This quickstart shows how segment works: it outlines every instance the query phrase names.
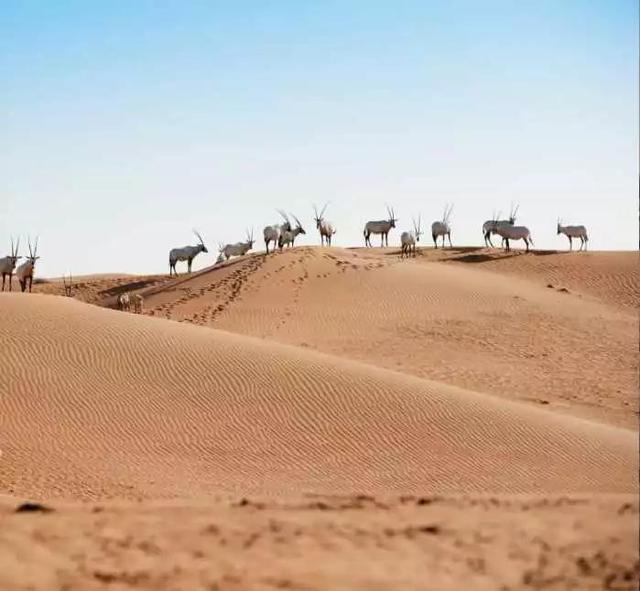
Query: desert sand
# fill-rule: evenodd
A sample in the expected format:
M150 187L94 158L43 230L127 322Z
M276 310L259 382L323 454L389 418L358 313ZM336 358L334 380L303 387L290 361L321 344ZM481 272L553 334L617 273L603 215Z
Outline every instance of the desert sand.
M256 254L180 276L89 276L75 279L74 298L65 298L59 280L35 284L33 294L0 294L0 336L3 364L0 389L0 589L274 589L459 589L465 582L477 589L633 589L638 575L638 380L638 295L640 276L638 253L504 253L482 249L420 250L416 259L400 261L397 249L296 248L270 257ZM137 291L145 297L144 316L114 310L117 294ZM46 504L50 512L15 512L26 499Z

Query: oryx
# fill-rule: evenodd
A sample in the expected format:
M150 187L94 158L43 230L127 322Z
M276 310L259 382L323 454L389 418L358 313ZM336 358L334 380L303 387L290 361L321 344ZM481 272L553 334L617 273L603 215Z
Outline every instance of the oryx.
M412 218L413 226L413 231L406 231L401 234L401 247L402 249L401 258L407 257L411 255L415 257L416 253L416 243L419 242L420 237L423 233L421 229L421 217L419 214L417 224L415 218Z
M284 211L278 209L277 211L284 220L284 224L275 224L267 226L263 229L263 234L266 250L266 254L269 254L269 246L272 241L274 243L273 252L275 252L276 245L278 245L281 232L286 231L291 231L291 225L287 215Z
M144 299L141 293L136 293L131 296L130 300L133 304L134 313L141 314L143 313Z
M191 273L192 261L200 252L209 253L199 232L194 229L194 233L199 240L199 244L194 246L188 246L172 249L169 254L170 277L173 274L177 275L176 264L179 261L187 261L188 269L188 273Z
M66 297L72 297L73 295L73 287L72 276L70 272L69 277L69 282L67 282L67 280L66 275L63 275L64 291Z
M33 277L35 268L36 260L40 258L37 254L38 242L38 237L36 237L35 245L32 251L30 240L29 238L28 241L29 255L26 261L19 266L16 271L16 275L19 281L21 287L21 291L24 292L28 286L29 292L33 291L32 290Z
M219 252L227 261L233 256L243 256L253 248L254 241L253 234L253 228L249 234L249 230L247 228L247 241L224 245L219 243Z
M453 204L450 206L445 206L442 220L434 222L431 227L432 231L432 236L434 243L436 249L438 247L436 239L442 235L442 246L444 249L445 243L445 237L447 237L449 241L450 247L452 247L451 238L450 218L453 208Z
M388 206L386 206L388 215L389 216L387 220L369 221L365 224L364 231L365 245L371 247L372 245L370 239L371 234L381 234L381 247L388 246L388 235L391 229L396 227L396 223L398 220L395 216L394 210Z
M289 222L289 229L281 229L278 241L278 245L281 251L284 246L290 247L294 246L295 238L300 234L306 234L306 232L302 226L300 221L295 215L291 214L294 219L296 223L296 227L292 229Z
M510 240L524 240L526 247L526 252L529 252L530 246L533 246L533 242L530 231L526 226L505 225L496 227L496 233L501 236L506 244L506 251L510 251Z
M519 206L519 205L514 208L512 206L509 218L501 220L499 219L500 213L494 215L492 219L484 222L482 228L485 244L485 246L495 247L494 246L491 240L491 235L497 233L496 226L503 225L514 225L516 220L516 216Z
M314 208L316 226L319 231L321 239L321 245L324 246L326 241L326 246L331 246L332 236L337 232L332 223L324 219L324 214L329 203L328 201L319 213L315 205L313 206Z
M130 311L131 300L129 292L125 292L117 295L117 306L120 311Z
M568 238L570 246L570 252L572 249L572 238L579 238L581 242L580 248L579 250L587 249L588 237L586 227L582 225L576 226L563 226L561 221L558 217L557 226L557 235L561 234L565 234Z
M2 292L5 288L5 279L7 275L9 278L9 291L12 291L12 277L18 260L23 257L18 255L20 241L19 237L14 248L14 242L12 237L11 239L11 254L0 259L0 272L2 275Z

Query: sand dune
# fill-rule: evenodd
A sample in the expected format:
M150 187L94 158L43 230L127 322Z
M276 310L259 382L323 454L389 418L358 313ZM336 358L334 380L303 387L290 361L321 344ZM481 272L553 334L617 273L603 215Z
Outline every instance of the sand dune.
M301 248L266 258L260 254L145 290L147 313L318 350L398 371L496 395L619 426L635 427L637 420L637 314L625 303L632 300L638 276L633 253L599 253L535 256L509 255L463 250L425 250L417 260L400 262L395 250ZM462 264L471 257L483 257L480 264ZM541 271L547 260L551 271Z
M225 493L283 494L289 492L339 493L552 492L628 492L636 490L636 436L632 431L585 421L364 364L224 332L102 309L63 298L5 293L0 298L0 336L6 370L0 377L2 415L0 476L5 493L74 498L197 496Z

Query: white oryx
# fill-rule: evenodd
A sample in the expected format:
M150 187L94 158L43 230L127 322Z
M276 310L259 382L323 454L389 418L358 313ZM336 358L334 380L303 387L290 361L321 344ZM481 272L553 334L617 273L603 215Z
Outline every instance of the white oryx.
M134 313L141 314L143 313L144 299L140 293L136 293L131 296L130 300L133 304Z
M423 233L421 229L421 216L419 216L417 222L412 218L414 229L413 231L406 231L401 234L401 249L402 247L401 259L410 256L408 255L416 256L416 243L419 242L420 237Z
M70 272L69 277L69 282L67 282L67 280L66 275L63 275L63 279L65 296L68 297L72 297L73 295L73 287L72 276Z
M276 246L279 243L280 235L283 231L291 231L291 225L286 213L278 209L278 212L284 220L284 224L275 224L267 226L263 229L263 234L266 250L266 254L269 254L269 246L272 241L274 243L273 252L275 252Z
M526 226L505 225L496 227L496 233L501 236L506 244L506 251L510 251L510 240L524 240L526 247L526 252L529 252L530 246L533 246L533 242L530 231Z
M227 261L233 256L243 256L253 248L254 241L253 234L253 228L250 234L247 229L247 241L224 245L219 243L219 251L220 255L219 259L223 256Z
M28 240L29 255L26 261L19 266L16 271L16 275L19 281L21 287L21 291L24 292L28 286L29 292L33 291L32 290L33 277L35 268L36 260L40 258L37 254L38 238L36 237L35 245L33 251L30 242L30 240Z
M200 252L209 253L204 243L200 234L194 230L194 234L196 235L200 242L197 246L188 246L172 249L169 254L170 277L174 273L177 277L176 263L180 261L187 261L188 269L188 273L191 273L192 261Z
M588 237L586 227L582 225L576 226L563 226L561 220L558 218L557 225L557 235L564 234L568 237L571 251L572 249L572 238L579 238L581 242L580 251L584 249L587 250Z
M296 237L300 234L306 234L306 232L302 226L300 221L295 215L291 214L294 219L296 223L296 228L291 228L290 222L288 230L283 228L280 233L278 244L281 251L285 245L288 247L293 247Z
M437 242L437 238L441 236L442 238L442 246L444 249L445 243L445 237L448 237L450 247L452 247L451 238L450 217L453 209L453 205L450 206L446 205L444 211L442 220L434 222L431 227L432 231L432 237L436 248L438 247Z
M13 238L11 238L11 254L0 259L0 272L2 275L2 292L5 288L5 279L7 275L9 278L9 291L12 291L12 278L18 259L23 258L18 255L20 239L18 238L17 244L14 246Z
M398 220L395 216L394 210L388 206L386 206L389 218L387 220L369 221L365 224L364 231L365 244L368 248L372 246L370 239L371 234L381 234L381 247L388 246L388 235L391 229L395 228Z
M496 227L500 225L504 226L507 225L513 226L516 220L516 216L519 206L519 205L514 208L512 206L509 218L502 220L498 219L500 215L499 211L497 215L494 214L493 218L484 222L482 229L485 243L485 247L490 245L493 249L494 246L491 240L491 235L497 233Z
M326 241L326 246L331 246L332 236L337 232L332 223L324 219L324 214L329 203L327 202L319 214L315 205L313 206L315 215L314 218L321 237L321 245L324 246Z
M129 292L125 292L117 295L117 306L120 311L130 311L131 300Z

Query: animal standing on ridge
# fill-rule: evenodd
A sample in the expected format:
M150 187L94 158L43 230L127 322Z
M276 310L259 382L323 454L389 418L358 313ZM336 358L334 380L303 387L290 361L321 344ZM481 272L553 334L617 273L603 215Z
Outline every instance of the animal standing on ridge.
M118 295L117 300L117 306L120 311L130 311L131 300L129 292L125 292Z
M24 292L28 286L30 294L32 290L33 277L35 269L36 260L40 258L37 254L38 242L38 237L36 237L35 245L33 251L31 245L30 240L28 240L29 255L26 261L19 266L16 271L16 275L19 281L21 287L21 291Z
M295 238L300 234L306 234L306 232L302 226L301 223L295 215L291 214L294 219L296 223L296 227L292 229L290 223L289 226L290 229L286 230L285 229L281 230L278 242L279 249L282 250L284 245L288 247L294 247Z
M331 246L332 236L336 233L336 229L333 227L332 223L324 219L324 214L329 203L327 201L319 214L315 205L314 208L316 226L319 231L321 239L321 245L325 247L325 239L327 246Z
M133 304L134 313L141 314L143 313L144 299L142 295L138 293L134 293L130 299Z
M414 218L412 219L414 228L413 231L406 231L401 234L401 249L402 247L401 259L410 256L416 257L416 243L419 242L420 237L423 233L421 229L421 216L418 216L417 224Z
M224 245L220 244L219 247L219 251L220 255L217 262L221 261L221 256L228 260L233 256L243 256L253 248L254 241L253 234L253 228L250 234L247 229L247 241Z
M64 291L66 297L72 297L73 295L73 289L72 276L70 272L69 276L69 280L67 283L67 280L66 275L63 275Z
M449 206L445 206L443 217L441 221L435 221L432 225L432 237L436 250L438 247L437 242L437 238L441 236L442 238L442 247L445 248L445 237L447 237L449 241L450 247L452 247L451 238L450 217L453 209L453 205Z
M18 255L20 239L19 237L14 249L14 242L12 237L11 242L11 254L0 259L0 272L2 275L2 291L5 291L5 280L7 275L9 278L9 291L12 291L12 277L18 260L23 257Z
M530 231L526 226L520 226L505 225L501 226L496 226L496 233L501 236L506 244L505 248L508 253L511 249L510 246L510 240L524 240L526 247L526 252L529 252L530 246L533 246L533 242Z
M194 233L199 240L199 244L195 246L188 246L172 249L169 254L170 277L173 274L178 275L176 269L176 263L180 261L187 261L188 269L188 273L191 273L192 263L193 260L200 252L209 253L204 243L200 234L194 230Z
M496 227L500 225L504 226L507 225L513 226L516 220L516 216L519 206L519 205L514 208L512 206L510 215L508 219L502 220L498 220L500 213L495 216L495 211L493 218L484 222L482 229L485 243L485 247L488 246L494 247L494 246L491 240L491 235L497 233Z
M263 229L263 234L266 250L266 254L269 254L269 246L272 241L274 244L272 252L275 252L276 247L279 243L280 236L283 231L291 231L291 224L286 214L281 210L277 210L285 222L282 224L275 224L267 226Z
M387 220L369 221L365 224L364 231L365 244L368 248L372 246L370 239L371 234L381 234L381 247L388 246L388 235L391 229L395 228L398 220L395 216L393 208L390 209L387 205L387 210L389 218Z
M557 235L564 234L568 237L570 247L570 251L572 251L572 238L580 238L581 243L579 251L587 250L588 237L586 227L582 225L576 226L563 226L561 220L558 218L557 225Z

